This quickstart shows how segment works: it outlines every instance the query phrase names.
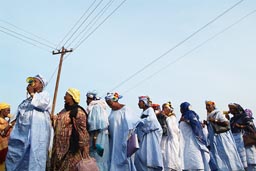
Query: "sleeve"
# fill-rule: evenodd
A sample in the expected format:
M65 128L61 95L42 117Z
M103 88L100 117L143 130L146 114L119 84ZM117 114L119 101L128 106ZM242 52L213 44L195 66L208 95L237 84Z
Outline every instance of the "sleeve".
M39 93L35 93L31 102L32 105L37 109L44 111L48 111L50 114L51 107L49 94L46 92L41 92Z
M101 130L107 127L108 125L108 118L106 113L104 112L106 112L102 107L98 105L94 105L91 110L88 116L88 122L90 126L90 128L89 126L90 131L99 130Z
M176 117L174 116L169 116L171 117L167 117L166 120L168 128L168 130L170 134L171 138L172 138L179 133L179 129L177 124Z
M79 146L82 150L85 146L88 146L89 149L89 135L86 128L86 114L80 109L78 109L77 117L74 119L74 123L76 127L79 137Z

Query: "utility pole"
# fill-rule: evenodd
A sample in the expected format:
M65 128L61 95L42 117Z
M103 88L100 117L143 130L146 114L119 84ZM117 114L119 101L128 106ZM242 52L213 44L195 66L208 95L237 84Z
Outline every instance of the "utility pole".
M57 52L53 51L52 54L54 55L61 54L59 64L57 77L56 82L55 88L53 101L52 106L51 116L55 115L54 114L56 102L58 89L60 76L62 67L63 59L64 55L69 52L70 52L74 51L72 49L68 50L63 47L62 46L61 52L59 49Z

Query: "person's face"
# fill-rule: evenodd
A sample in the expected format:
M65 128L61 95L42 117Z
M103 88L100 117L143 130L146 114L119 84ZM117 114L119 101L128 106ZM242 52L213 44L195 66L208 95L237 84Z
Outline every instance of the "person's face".
M206 104L206 109L209 114L211 112L215 109L213 104Z
M38 92L39 90L39 92L43 89L43 85L41 81L36 78L34 80L34 85L33 86L36 92Z
M163 113L166 115L170 113L171 111L170 107L166 106L163 106Z
M72 96L67 92L66 93L64 97L64 100L65 104L69 105L73 105L74 103Z
M86 102L88 106L92 100L93 102L93 99L88 97L87 97Z
M9 116L7 115L10 114L10 108L5 108L7 109L3 109L0 111L2 116L5 117Z
M236 107L234 106L229 106L229 110L232 115L233 113L233 115L238 113L238 111Z
M114 105L114 102L111 100L106 100L106 102L111 109L113 109Z
M144 109L145 107L145 105L143 101L141 100L139 100L138 105L140 109Z

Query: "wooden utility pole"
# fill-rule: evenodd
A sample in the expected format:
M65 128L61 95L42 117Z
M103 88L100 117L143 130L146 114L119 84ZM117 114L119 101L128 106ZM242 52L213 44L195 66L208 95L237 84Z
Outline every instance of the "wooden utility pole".
M70 52L74 51L72 49L68 50L63 47L62 46L61 52L59 49L57 52L53 51L52 54L54 55L61 54L59 64L57 77L56 82L55 88L53 101L52 106L51 116L55 115L54 114L56 102L58 89L60 76L62 67L63 59L64 55L69 52Z

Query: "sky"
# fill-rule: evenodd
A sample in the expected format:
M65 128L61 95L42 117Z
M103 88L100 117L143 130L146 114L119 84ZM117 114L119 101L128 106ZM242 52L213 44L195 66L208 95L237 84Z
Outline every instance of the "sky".
M38 1L29 0L25 1L2 1L0 8L0 24L1 70L0 100L11 104L11 112L15 113L19 104L26 98L26 78L40 73L50 82L45 90L49 92L52 100L53 98L60 55L52 55L52 50L57 50L64 46L68 51L71 47L74 52L65 54L61 74L55 110L55 114L64 107L64 95L68 88L73 87L79 89L81 93L81 101L80 105L86 107L86 92L96 90L102 98L110 91L115 91L124 96L119 102L132 108L135 113L142 113L138 106L138 96L148 95L154 103L162 104L170 100L176 114L180 118L179 105L186 101L192 105L192 109L198 113L201 119L206 119L205 100L213 100L220 111L228 110L227 105L232 102L239 103L242 107L251 109L256 114L256 107L255 95L256 81L255 77L256 69L256 52L255 48L256 40L256 0L224 0L220 1L212 0L163 0L159 1L153 0L86 0L67 1L59 0L50 0ZM109 8L103 8L109 4ZM99 13L105 9L105 13Z

